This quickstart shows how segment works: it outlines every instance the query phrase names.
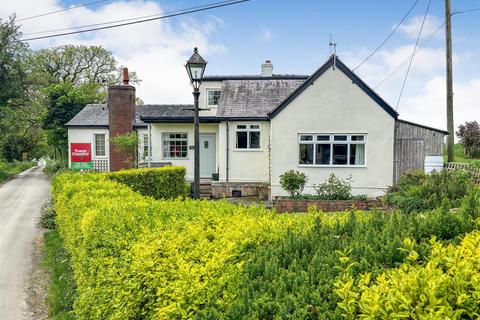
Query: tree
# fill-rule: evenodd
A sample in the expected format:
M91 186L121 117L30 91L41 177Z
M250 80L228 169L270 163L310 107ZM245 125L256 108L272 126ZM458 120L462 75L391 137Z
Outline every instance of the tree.
M15 16L11 16L7 21L0 19L0 107L4 107L16 99L22 98L26 88L26 77L24 65L24 62L29 50L27 45L19 40L22 34L19 30L19 26L15 26Z
M67 131L65 124L69 121L89 103L95 103L99 101L100 97L98 90L98 84L90 83L82 84L78 86L74 86L71 82L62 82L49 86L44 91L48 99L46 116L43 123L43 127L47 132L47 142L58 151L62 157L66 154L68 140Z
M472 122L467 121L464 125L459 125L457 133L456 133L461 140L460 141L464 148L465 155L471 158L480 158L480 126L477 121L470 121Z

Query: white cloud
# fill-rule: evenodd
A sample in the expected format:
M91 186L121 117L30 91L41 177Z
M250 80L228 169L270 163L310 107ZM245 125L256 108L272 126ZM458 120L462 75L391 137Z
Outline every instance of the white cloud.
M424 47L417 50L398 109L400 118L439 128L446 129L445 60L444 48L438 48ZM381 81L411 55L414 45L404 45L393 48L381 50L358 69L354 71L382 96L395 109L408 63L408 58L401 68L377 88L377 84ZM466 121L480 120L480 78L467 79L456 73L454 77L454 120L455 128ZM355 68L371 51L363 48L356 51L348 52L344 57L347 64ZM470 53L466 52L457 52L454 56L454 71L466 63L476 65Z
M199 47L200 53L205 57L224 54L228 49L220 43L211 43L210 36L224 25L220 18L210 15L203 24L190 17L185 16L174 21L166 19L123 27L64 37L54 38L29 42L32 48L37 49L66 44L100 45L113 52L120 65L128 66L131 71L136 71L142 81L137 87L137 95L147 103L189 103L192 99L188 79L183 65L195 46ZM163 8L155 1L129 1L117 0L94 9L86 7L71 10L56 14L23 21L21 30L25 33L64 28L150 15L164 12ZM58 0L7 0L3 5L3 18L15 12L19 19L46 12L62 9Z
M416 16L410 19L407 23L403 24L399 27L399 30L412 39L417 39L418 35L424 16L422 15L420 16ZM442 23L440 19L436 16L431 15L427 15L424 26L422 32L421 39L427 38L435 32L439 27ZM435 35L440 36L443 34L439 32Z

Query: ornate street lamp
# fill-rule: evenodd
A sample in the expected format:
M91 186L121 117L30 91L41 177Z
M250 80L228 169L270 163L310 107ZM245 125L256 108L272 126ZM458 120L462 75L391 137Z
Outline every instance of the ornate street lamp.
M190 58L186 63L185 67L189 76L191 84L193 88L194 104L194 198L199 200L200 194L200 164L199 141L199 98L200 94L199 89L207 63L199 54L197 49L195 46L193 54Z

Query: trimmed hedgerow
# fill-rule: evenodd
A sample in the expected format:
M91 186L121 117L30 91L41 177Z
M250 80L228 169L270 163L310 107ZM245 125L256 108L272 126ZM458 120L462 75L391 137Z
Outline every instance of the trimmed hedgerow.
M239 279L247 254L264 243L280 238L285 231L303 233L309 229L311 217L278 216L266 209L239 206L220 201L205 201L181 200L157 201L149 197L144 197L121 184L107 179L101 174L62 173L55 178L53 191L56 208L58 228L70 255L78 292L74 305L74 314L81 319L190 319L209 305L224 310L235 298Z
M389 269L401 266L414 249L418 263L427 262L432 250L429 240L434 235L446 243L458 241L459 237L476 228L479 217L478 193L472 192L465 198L457 211L450 210L446 199L441 208L419 214L368 212L349 212L338 214L326 214L312 210L309 215L277 215L263 208L232 205L223 201L159 200L142 196L123 184L108 179L103 174L67 172L56 176L53 189L58 228L70 257L77 290L73 311L76 318L85 319L339 319L346 311L336 306L344 300L334 292L336 282L347 272L354 279L369 271L375 277ZM412 239L411 251L401 250L405 238ZM350 260L342 268L338 258L340 251L344 262Z
M150 196L156 199L173 199L179 197L187 197L189 194L189 186L185 181L185 177L186 171L185 167L173 166L166 166L168 167L122 170L117 172L109 173L108 177L112 180L122 183L130 187L135 191L145 196Z

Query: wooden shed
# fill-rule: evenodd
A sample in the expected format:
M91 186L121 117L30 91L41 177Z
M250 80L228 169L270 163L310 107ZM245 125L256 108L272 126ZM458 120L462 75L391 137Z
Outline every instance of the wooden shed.
M443 130L437 129L403 120L397 120L395 126L394 168L394 182L396 182L403 173L407 171L424 170L425 156L443 156L444 139L449 133Z

